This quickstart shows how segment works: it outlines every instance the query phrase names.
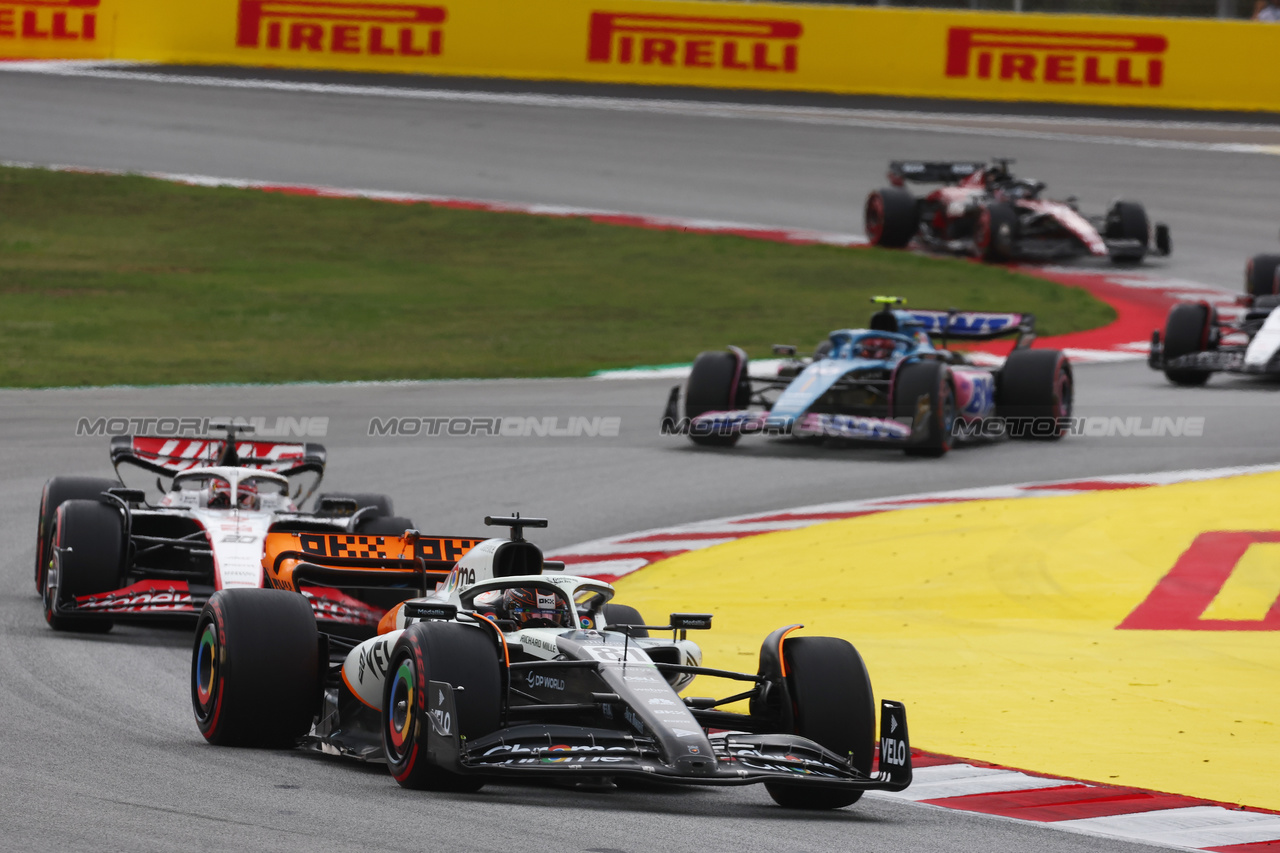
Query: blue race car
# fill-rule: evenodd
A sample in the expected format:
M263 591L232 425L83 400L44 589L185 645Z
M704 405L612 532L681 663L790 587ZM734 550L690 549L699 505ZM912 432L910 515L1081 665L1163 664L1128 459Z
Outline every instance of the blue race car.
M683 391L684 419L678 419L682 387L672 388L663 423L663 434L686 434L696 445L732 447L742 435L759 434L890 443L900 445L909 455L942 456L958 441L1007 437L1056 440L1067 431L1072 408L1073 378L1069 360L1063 351L1029 349L1035 337L1033 315L1016 313L904 310L905 299L878 296L872 300L882 307L871 316L870 328L836 330L818 347L812 358L797 358L795 346L774 346L774 353L791 357L779 367L776 378L750 377L747 353L737 347L699 354ZM966 354L946 348L949 340L981 341L1016 335L1015 347L999 369L975 365Z

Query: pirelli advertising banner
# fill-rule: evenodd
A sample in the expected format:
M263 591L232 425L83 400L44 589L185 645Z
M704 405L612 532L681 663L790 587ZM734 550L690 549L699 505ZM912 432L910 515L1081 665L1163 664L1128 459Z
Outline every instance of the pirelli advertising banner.
M1233 21L983 13L861 7L643 0L448 0L436 4L313 0L0 0L0 57L99 58L311 68L963 98L1253 110L1280 110L1271 60L1280 53L1280 27Z

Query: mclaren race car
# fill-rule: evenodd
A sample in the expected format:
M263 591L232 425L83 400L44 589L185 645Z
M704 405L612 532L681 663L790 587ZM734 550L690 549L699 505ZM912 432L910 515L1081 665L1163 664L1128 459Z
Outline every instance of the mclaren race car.
M1115 200L1103 216L1082 216L1073 197L1060 202L1041 198L1045 183L1015 176L1009 170L1012 159L996 159L992 163L893 161L887 175L891 186L871 192L864 206L865 236L875 246L903 249L914 241L926 250L975 256L989 262L1022 261L1043 262L1084 255L1107 257L1117 263L1137 263L1149 254L1169 255L1171 244L1168 226L1157 222L1153 228L1141 203ZM906 188L907 182L943 184L926 195L918 197Z
M1151 369L1163 371L1172 383L1184 386L1197 386L1205 384L1213 372L1280 375L1280 310L1280 295L1274 295L1246 296L1239 297L1239 310L1230 317L1221 316L1218 308L1206 302L1180 303L1170 309L1162 336L1159 330L1153 331L1149 362Z
M40 503L34 581L42 596L46 620L56 630L107 631L115 618L197 614L215 590L264 586L263 539L272 530L346 534L355 547L377 534L400 533L414 525L409 519L392 516L392 502L382 495L320 495L315 512L301 512L298 507L316 491L324 471L327 454L321 445L243 440L252 427L227 423L214 426L227 432L225 439L118 435L112 439L110 454L118 479L58 476L45 483ZM352 603L317 585L307 591L321 619L368 621L370 614L346 612ZM126 487L124 473L155 476L160 498L151 503L145 489Z
M568 575L522 535L525 527L546 527L545 519L485 518L486 524L510 526L510 537L487 539L469 550L430 595L407 600L388 613L376 637L354 645L317 628L315 612L301 596L285 590L233 589L214 594L200 615L193 648L191 697L198 729L211 744L306 748L385 764L403 787L474 792L488 780L538 779L599 785L626 779L689 785L765 784L774 799L787 808L830 809L853 804L866 789L903 790L912 776L905 707L898 702L880 702L880 741L876 741L876 708L867 671L856 649L843 639L793 636L798 625L781 628L764 639L756 674L709 669L688 632L712 627L708 614L673 614L663 626L646 625L634 609L610 602L615 590L605 582ZM742 682L742 691L720 698L682 695L698 675ZM313 571L326 570L331 560L316 554ZM745 714L723 707L745 701ZM400 545L410 547L411 530Z
M699 354L683 391L684 419L678 419L682 389L676 385L669 396L661 431L685 434L698 445L730 446L747 434L785 435L815 439L838 439L895 444L911 455L941 456L958 440L1003 437L1058 439L1072 408L1073 378L1069 360L1061 351L1029 349L1034 337L1034 317L1028 314L921 310L905 310L899 297L875 297L882 309L872 315L869 328L836 330L819 345L812 358L797 358L795 346L774 346L774 353L791 357L781 365L775 378L751 377L746 352L737 347ZM1013 350L998 370L977 366L964 353L946 348L950 340L978 341L1016 335Z

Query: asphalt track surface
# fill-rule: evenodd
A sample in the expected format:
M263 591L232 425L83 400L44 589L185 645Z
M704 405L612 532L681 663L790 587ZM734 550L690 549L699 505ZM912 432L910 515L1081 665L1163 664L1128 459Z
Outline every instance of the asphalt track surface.
M774 807L761 788L593 793L540 786L492 786L475 795L430 795L400 790L382 770L312 755L208 748L195 730L188 701L189 632L121 626L105 638L54 634L44 625L30 576L39 486L54 473L108 473L106 439L75 435L78 419L117 416L328 416L329 487L386 491L425 531L479 533L481 515L516 510L552 518L538 541L550 548L630 530L825 501L1034 480L1274 462L1275 383L1215 379L1206 389L1175 390L1139 363L1078 366L1078 412L1084 415L1206 417L1203 438L1070 438L1056 445L1004 443L958 450L943 460L910 460L893 451L810 447L772 439L747 442L733 451L702 452L656 431L669 382L565 380L464 382L381 385L0 391L0 541L7 543L0 590L0 850L346 850L817 851L862 847L879 851L1122 851L1147 847L915 805L868 799L840 812L798 815ZM470 103L409 104L400 100L5 75L0 82L0 158L544 202L837 230L857 230L856 204L891 156L985 156L992 139L779 122ZM1274 233L1277 171L1268 155L1011 140L1000 148L1099 206L1122 184L1172 222L1179 250L1168 273L1231 285L1245 255L1268 248ZM373 416L621 417L617 438L392 438L367 435Z

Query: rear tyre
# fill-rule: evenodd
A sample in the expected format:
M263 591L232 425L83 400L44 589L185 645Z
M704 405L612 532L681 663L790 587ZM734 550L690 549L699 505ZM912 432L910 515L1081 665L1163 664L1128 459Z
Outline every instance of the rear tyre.
M412 520L404 517L388 516L377 516L372 518L362 518L358 524L356 532L363 535L402 536L407 529L417 529Z
M1011 352L999 374L997 397L997 413L1003 418L1030 418L1029 428L1016 430L1013 437L1050 441L1060 439L1065 431L1060 419L1070 417L1073 405L1073 374L1067 356L1060 351L1019 349Z
M1167 319L1164 336L1164 358L1169 360L1185 355L1201 352L1210 349L1209 333L1211 316L1209 307L1199 303L1183 303L1173 306ZM1203 386L1210 378L1210 371L1183 368L1165 369L1165 376L1177 386Z
M979 212L974 231L974 244L977 255L984 261L992 263L1002 263L1010 261L1014 258L1015 246L1018 236L1018 215L1013 205L1007 203L999 202L986 206Z
M293 747L309 730L320 704L322 688L319 635L310 603L300 594L285 590L261 589L238 589L217 591L202 610L196 627L191 669L191 697L197 725L206 740L215 745L280 749Z
M870 775L875 745L876 712L871 682L864 663L854 646L842 639L825 637L800 637L784 640L782 652L787 674L786 679L793 706L795 734L812 740L839 755L850 757L853 768ZM804 809L833 809L851 805L860 799L863 792L770 782L764 785L774 801L785 808Z
M730 411L745 407L749 403L750 389L746 360L731 351L708 351L700 354L695 361L686 387L685 404L685 416L690 419L707 412ZM728 447L735 445L739 438L739 433L719 435L696 435L691 432L689 437L696 445Z
M1255 297L1259 296L1274 295L1278 292L1277 285L1277 268L1280 268L1280 255L1268 254L1262 254L1251 257L1245 266L1245 289L1247 293Z
M894 384L892 412L895 418L907 420L912 426L912 434L904 451L909 455L940 457L951 448L952 430L956 415L955 394L946 365L937 361L922 361L908 364L899 368Z
M908 245L918 229L918 212L916 199L911 193L901 188L892 187L876 190L869 194L864 206L864 232L872 245L887 248L902 248Z
M111 629L114 622L107 616L63 615L57 611L69 606L79 597L116 590L121 586L125 549L123 522L118 509L94 500L70 500L62 503L55 512L50 564L44 575L42 596L46 621L54 630L105 633Z
M387 517L392 516L394 511L391 499L384 495L372 493L327 493L317 497L315 505L318 509L325 499L351 499L356 501L357 510L369 507L375 508L375 512L366 514L365 518L376 517Z
M44 576L52 556L51 550L55 511L62 503L69 500L96 500L103 491L120 485L119 481L102 478L59 476L47 481L42 492L38 517L38 529L35 560L35 583L37 592L43 592Z
M469 741L497 730L501 723L502 669L494 639L482 628L450 622L424 622L411 625L400 637L393 651L384 688L381 727L384 755L392 776L405 788L462 792L476 791L484 785L483 778L459 775L431 763L428 753L428 731L433 724L430 715L429 681L446 682L454 687L455 719L447 724L450 736L457 734Z
M624 604L606 603L601 612L605 622L605 630L619 630L610 626L629 624L636 625L642 625L646 624L642 616L636 608ZM646 638L650 636L647 629L632 630L630 635L634 638Z
M1150 224L1144 207L1141 203L1126 201L1116 201L1107 212L1104 228L1104 237L1108 239L1138 240L1140 248L1113 252L1110 259L1116 263L1139 263L1148 251L1150 239Z

